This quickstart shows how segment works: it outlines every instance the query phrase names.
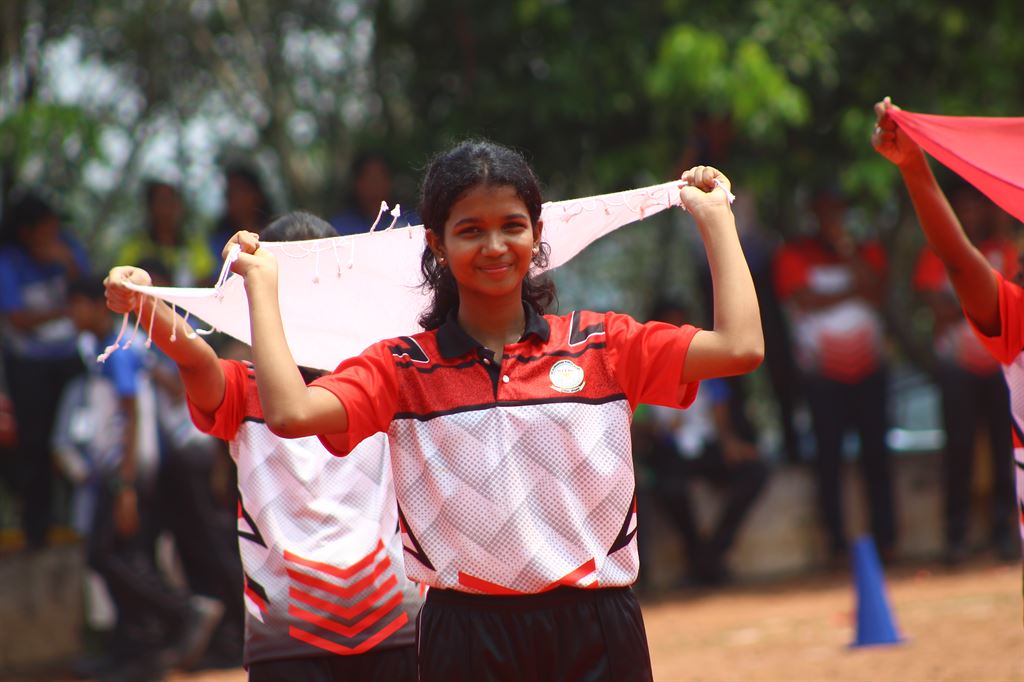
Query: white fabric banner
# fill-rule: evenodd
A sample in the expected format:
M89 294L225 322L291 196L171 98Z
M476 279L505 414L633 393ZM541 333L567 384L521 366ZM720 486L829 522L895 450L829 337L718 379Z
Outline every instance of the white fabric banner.
M298 242L265 242L260 245L275 254L279 264L279 292L283 322L290 349L298 364L329 371L380 339L420 332L417 320L429 301L429 295L421 289L420 259L424 246L424 227L418 226L380 230L357 235ZM549 269L561 266L594 241L620 227L680 204L678 180L658 185L604 195L547 203L542 207L543 239L551 246ZM215 288L132 287L142 292L163 299L216 329L249 344L250 329L246 296L241 278L232 275Z

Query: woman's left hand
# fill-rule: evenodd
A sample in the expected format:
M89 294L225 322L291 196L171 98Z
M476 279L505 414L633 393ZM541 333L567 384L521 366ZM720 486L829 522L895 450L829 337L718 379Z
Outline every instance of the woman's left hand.
M698 219L710 210L714 211L723 210L730 211L728 193L731 187L731 182L722 172L712 166L696 166L682 173L681 180L684 184L680 190L680 197L685 209Z

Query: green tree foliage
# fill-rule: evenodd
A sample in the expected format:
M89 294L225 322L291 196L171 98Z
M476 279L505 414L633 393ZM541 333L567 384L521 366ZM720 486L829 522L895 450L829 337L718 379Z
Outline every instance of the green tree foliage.
M552 199L666 179L684 163L707 153L699 147L709 121L728 127L728 144L712 154L743 190L756 196L764 223L781 235L798 229L808 188L817 182L839 183L864 210L863 230L890 228L908 212L893 170L869 147L873 102L886 94L908 109L950 114L1024 115L1019 75L1024 69L1024 43L1017 35L1024 19L1020 0L987 0L966 5L958 0L808 0L701 3L685 0L631 3L572 0L516 0L488 5L466 0L191 0L13 0L3 4L0 37L0 190L19 182L49 182L79 201L75 209L95 230L109 230L134 210L145 151L155 140L172 139L186 181L226 156L240 153L259 160L287 205L332 212L348 184L348 163L357 149L374 146L389 154L399 172L399 192L406 201L429 154L467 135L484 135L523 149L535 164ZM54 83L83 66L104 71L117 87L63 100ZM623 272L665 272L645 256L624 252ZM55 49L75 46L73 59L53 60ZM210 192L204 179L193 193Z

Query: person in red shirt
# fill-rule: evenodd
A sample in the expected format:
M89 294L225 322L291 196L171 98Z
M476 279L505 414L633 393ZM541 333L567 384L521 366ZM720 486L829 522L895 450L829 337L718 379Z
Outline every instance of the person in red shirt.
M945 269L967 321L983 346L1000 364L1010 395L1010 422L1014 462L1000 462L997 467L1015 471L1017 496L1015 512L1024 535L1024 430L1024 330L1024 292L1019 283L1010 280L990 262L983 251L974 245L932 173L923 150L904 132L888 114L895 107L888 97L875 104L876 126L871 139L875 149L898 168L913 203L916 215L930 247Z
M887 379L882 318L879 309L885 285L887 265L884 252L877 242L856 243L844 227L846 204L836 192L825 190L815 194L811 205L819 227L815 234L784 245L775 256L774 271L776 287L791 316L797 361L811 414L817 452L815 463L820 515L827 535L830 564L843 565L848 546L842 510L841 482L843 437L852 427L859 437L859 456L864 476L870 514L870 529L882 557L891 557L896 541L889 450L885 439L888 428L887 403Z
M1008 391L998 363L975 336L961 310L943 263L930 247L925 246L920 253L913 277L913 285L933 312L936 366L942 398L942 418L946 439L944 454L946 563L953 565L961 563L968 555L967 541L976 431L982 422L986 425L992 466L993 485L990 500L990 540L1000 557L1009 558L1017 553L1010 523L1014 501L1012 471L1004 465L1012 456L1012 449ZM957 186L951 194L951 203L972 243L1004 278L1013 280L1019 270L1017 249L992 211L997 208L971 186L964 183Z
M422 184L420 212L427 232L421 267L434 300L420 320L425 332L379 342L307 388L293 365L279 314L276 262L249 232L231 238L242 247L233 269L243 276L248 297L257 380L267 424L280 436L299 437L317 434L328 449L341 456L363 438L382 431L388 433L408 576L430 586L420 617L417 645L420 680L535 679L653 679L640 607L629 587L637 577L636 504L629 427L632 411L640 401L683 408L692 402L701 379L751 371L763 358L763 340L753 284L741 250L727 197L728 179L713 167L697 166L682 175L681 199L704 238L714 280L715 327L712 331L660 323L639 324L627 315L578 311L562 316L543 314L554 296L553 285L530 274L545 262L539 182L521 154L491 142L468 141L438 155L428 167Z

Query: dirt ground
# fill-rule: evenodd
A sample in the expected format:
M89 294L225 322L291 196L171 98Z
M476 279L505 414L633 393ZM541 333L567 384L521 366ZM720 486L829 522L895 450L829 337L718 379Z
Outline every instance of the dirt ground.
M886 577L891 613L905 641L895 645L849 648L856 635L855 597L850 577L841 575L733 588L709 593L678 592L644 600L644 612L656 680L661 681L846 681L1024 681L1024 628L1022 624L1022 567L981 561L954 572L933 567L892 568ZM246 676L240 671L171 677L178 682L241 682Z

